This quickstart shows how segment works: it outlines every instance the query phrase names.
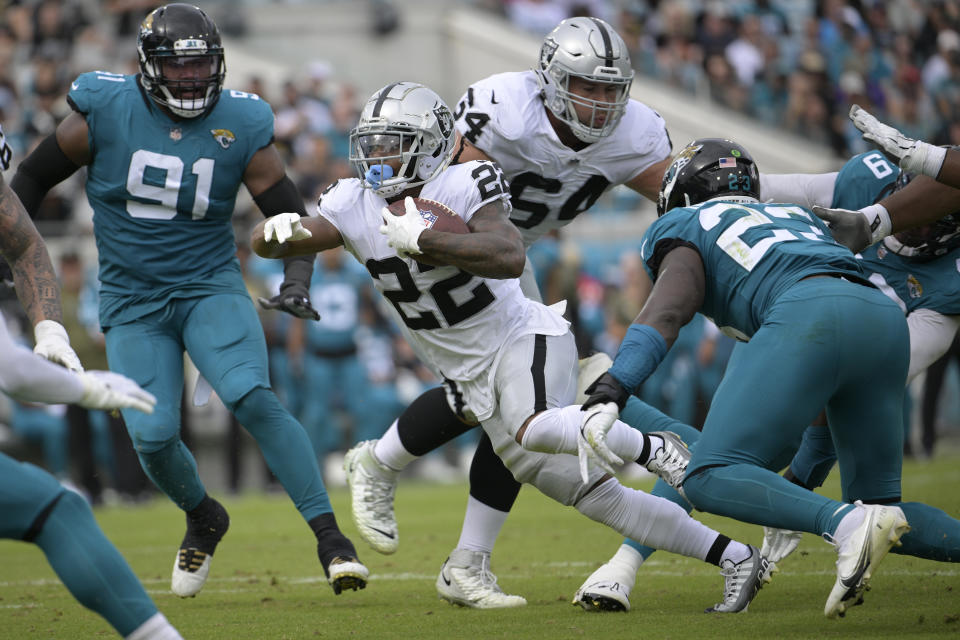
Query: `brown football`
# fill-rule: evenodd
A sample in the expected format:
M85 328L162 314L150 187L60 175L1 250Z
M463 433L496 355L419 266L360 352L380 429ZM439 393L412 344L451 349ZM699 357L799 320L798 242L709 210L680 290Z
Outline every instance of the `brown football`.
M433 200L421 198L414 198L415 203L427 227L434 230L452 233L471 233L464 220L459 215L442 203ZM388 208L394 215L401 216L405 215L404 198L391 203Z

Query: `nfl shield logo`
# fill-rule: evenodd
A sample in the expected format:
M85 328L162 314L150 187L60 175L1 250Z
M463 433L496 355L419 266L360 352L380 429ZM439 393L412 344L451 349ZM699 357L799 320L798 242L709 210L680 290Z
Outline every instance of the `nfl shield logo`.
M427 228L431 228L438 218L437 215L428 210L418 210L419 213L425 224Z
M182 136L182 131L179 127L175 127L170 129L169 135L172 140L177 141L181 140Z

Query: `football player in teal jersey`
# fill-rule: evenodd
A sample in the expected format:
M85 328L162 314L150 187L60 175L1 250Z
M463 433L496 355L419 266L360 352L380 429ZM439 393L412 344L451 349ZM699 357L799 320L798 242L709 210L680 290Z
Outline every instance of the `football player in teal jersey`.
M36 543L71 594L82 604L104 617L121 636L143 640L183 640L177 631L158 610L125 560L101 531L85 499L61 485L51 474L29 463L21 463L0 452L0 538ZM0 390L20 400L43 403L76 403L91 409L131 408L140 411L152 411L155 399L130 380L116 373L99 371L81 372L78 359L71 370L54 365L14 342L0 314ZM55 322L61 315L59 290L46 246L23 207L0 173L0 255L9 260L19 298L32 322ZM8 169L11 153L0 128L0 170Z
M611 369L593 384L584 407L583 435L599 457L610 459L604 433L626 399L658 365L680 329L699 310L744 342L735 352L715 397L683 483L686 496L697 508L760 524L827 535L838 550L837 579L825 605L825 615L835 617L859 601L877 564L909 529L906 515L928 518L928 506L901 502L902 421L901 409L909 357L909 337L902 311L865 278L855 257L832 239L825 225L802 206L761 203L758 170L746 150L729 140L701 139L681 150L665 175L658 208L661 217L645 232L641 252L654 285L646 303L624 340ZM885 504L844 503L817 495L777 475L785 454L825 405L839 459L844 495ZM940 512L944 521L960 524Z
M267 462L315 534L320 562L335 593L364 587L368 573L350 541L339 531L311 444L303 428L278 401L270 386L264 335L241 276L231 222L237 191L243 183L266 216L291 211L305 215L304 202L287 176L273 141L273 116L270 106L256 95L222 88L225 69L220 33L212 20L196 6L176 3L159 7L143 19L138 35L139 75L86 72L73 81L67 99L73 110L21 165L11 185L31 212L49 188L86 165L86 191L94 213L94 230L100 263L100 319L111 369L131 377L158 398L155 413L122 412L144 470L158 487L186 513L186 531L174 563L171 590L182 598L195 595L206 581L214 551L229 526L227 511L203 488L193 456L180 439L179 415L183 384L184 350L224 403L255 438ZM311 262L309 258L288 263L280 295L266 304L301 316L315 317L307 295Z
M946 352L960 327L960 225L957 214L951 214L931 224L901 232L865 249L857 256L866 276L906 313L910 339L910 359L907 383ZM795 202L810 207L819 205L848 209L865 207L905 187L913 177L899 169L877 150L853 156L837 173L762 176L761 198ZM960 533L932 511L930 521L912 513L910 519L913 530L894 552L943 561L960 561ZM821 426L812 426L804 433L802 445L784 474L787 478L811 490L822 485L837 459L829 431ZM794 550L799 542L801 533L765 528L764 547L773 563L777 563Z
M915 178L909 186L879 201L855 210L839 207L828 208L818 205L812 211L828 223L836 240L856 252L893 234L932 224L944 217L960 210L960 194L955 187L960 188L960 154L956 148L944 148L908 138L894 128L879 122L873 115L854 104L850 108L849 117L862 132L864 139L875 144L890 159Z

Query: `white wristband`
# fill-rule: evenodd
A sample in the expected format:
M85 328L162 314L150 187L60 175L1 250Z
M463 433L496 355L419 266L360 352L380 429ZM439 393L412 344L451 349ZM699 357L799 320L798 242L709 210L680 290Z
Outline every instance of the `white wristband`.
M930 177L936 179L944 163L947 149L939 146L929 145L925 155L921 170L922 174Z
M879 204L872 204L858 211L866 218L871 234L871 244L877 243L891 233L892 225L889 213L883 205Z

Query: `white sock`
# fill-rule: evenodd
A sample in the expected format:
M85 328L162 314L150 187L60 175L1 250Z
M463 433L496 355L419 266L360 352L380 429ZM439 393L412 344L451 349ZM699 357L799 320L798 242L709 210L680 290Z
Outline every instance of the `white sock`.
M398 472L402 470L414 460L419 457L406 450L401 442L398 431L398 422L396 419L390 426L381 438L377 441L373 452L378 461L385 466Z
M862 524L863 520L866 516L866 509L857 506L850 510L840 521L832 535L837 544L841 544L854 530ZM840 508L845 508L850 505L844 505Z
M704 560L719 534L691 517L681 507L666 499L622 486L612 478L591 491L576 504L576 508L587 517L607 525L622 534L646 546Z
M578 404L565 407L550 409L540 413L529 422L524 432L521 443L524 448L533 451L548 453L564 453L577 455L577 440L583 413ZM607 444L613 452L625 461L635 461L643 451L646 436L618 419L607 433ZM656 446L651 445L651 452L664 445L662 439L652 436L651 441L660 441Z
M468 496L468 503L457 548L461 549L491 553L500 531L509 513L495 509L482 503L471 496Z
M752 553L748 546L732 539L722 553L720 560L721 564L725 560L729 560L735 564L736 564L750 557L751 553Z
M644 557L633 547L623 543L607 564L622 574L621 582L628 584L632 586L634 584L637 571L644 562Z
M149 618L130 634L126 636L126 640L184 640L178 631L170 624L162 613L158 612Z

